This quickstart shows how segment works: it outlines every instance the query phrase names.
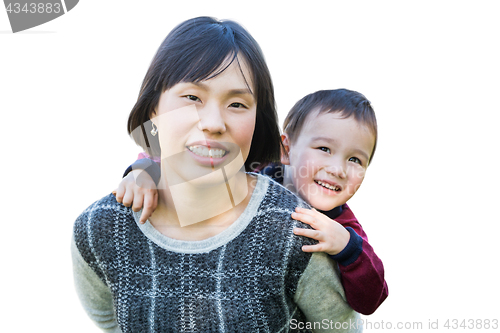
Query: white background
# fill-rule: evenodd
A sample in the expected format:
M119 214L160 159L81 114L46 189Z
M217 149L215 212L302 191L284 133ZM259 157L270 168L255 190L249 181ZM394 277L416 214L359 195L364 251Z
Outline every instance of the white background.
M2 302L0 332L98 332L84 313L74 292L69 248L73 221L87 206L116 187L125 168L134 160L140 150L126 134L126 121L150 61L165 35L183 20L202 15L234 19L247 28L261 46L273 77L281 123L290 107L302 96L320 89L346 88L360 91L372 101L379 121L379 144L362 188L350 203L385 266L390 295L375 314L367 318L374 327L365 331L384 331L380 323L423 322L423 330L403 329L399 331L425 332L430 319L442 327L446 319L499 319L498 222L499 155L500 67L498 4L494 1L380 1L374 2L316 1L288 2L268 1L170 1L104 1L82 0L74 9L58 19L22 33L12 34L6 12L0 9L0 92L2 163L2 225L0 236Z

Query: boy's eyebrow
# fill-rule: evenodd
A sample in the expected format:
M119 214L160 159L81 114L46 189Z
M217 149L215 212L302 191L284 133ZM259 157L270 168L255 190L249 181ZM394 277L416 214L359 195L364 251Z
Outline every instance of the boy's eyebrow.
M232 89L228 91L227 95L241 95L248 94L253 96L253 94L251 90L247 88L242 88L244 89ZM202 82L188 82L199 87L205 90L208 90L208 86Z
M335 144L336 140L332 138L328 137L320 136L316 137L314 137L313 136L312 141L325 141L333 144L334 142Z
M365 156L366 160L370 160L369 159L368 153L367 155L366 152L362 150L358 149L356 149L352 150L356 153L363 155L364 158Z

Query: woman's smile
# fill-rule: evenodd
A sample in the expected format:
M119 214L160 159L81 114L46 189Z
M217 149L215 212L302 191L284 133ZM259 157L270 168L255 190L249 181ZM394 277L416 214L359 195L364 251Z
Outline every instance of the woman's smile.
M210 148L206 146L187 146L188 150L192 152L194 154L198 156L204 157L219 158L220 158L226 155L226 151L221 149L211 148Z
M221 73L215 77L205 81L197 82L180 82L161 94L155 117L151 120L157 125L162 160L168 160L172 172L185 181L191 181L227 165L231 165L231 169L225 170L229 179L241 170L249 153L256 121L256 102L254 97L251 76L244 60L238 62L234 62Z
M188 144L186 147L190 157L193 158L196 163L206 167L210 167L213 169L221 167L225 165L230 161L234 160L236 154L230 152L237 152L240 150L238 146L232 143L222 143L214 141L206 141L202 142L197 142Z

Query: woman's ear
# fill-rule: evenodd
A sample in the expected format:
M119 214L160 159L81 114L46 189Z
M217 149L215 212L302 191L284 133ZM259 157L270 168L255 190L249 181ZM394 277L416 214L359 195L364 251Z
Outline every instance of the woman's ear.
M285 133L281 135L282 145L281 159L281 163L284 165L290 165L289 157L290 147L290 141L288 135Z
M155 124L156 118L154 122L153 119L157 117L157 111L155 107L154 109L150 111L149 116L149 118L150 122L156 126L157 126L156 122Z

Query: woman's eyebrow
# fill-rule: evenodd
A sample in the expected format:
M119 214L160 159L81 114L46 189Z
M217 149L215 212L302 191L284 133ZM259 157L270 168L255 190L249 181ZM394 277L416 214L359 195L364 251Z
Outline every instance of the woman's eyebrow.
M228 90L226 94L229 95L243 95L248 94L253 96L253 95L252 91L248 88L244 87L246 88L240 88L232 89ZM188 82L200 88L205 90L209 90L209 89L208 85L202 82Z
M253 95L252 91L250 89L246 88L242 89L233 89L228 91L228 95L242 95L246 94Z
M207 90L208 90L208 86L207 85L202 83L203 82L185 82L188 84L194 85L202 89Z

